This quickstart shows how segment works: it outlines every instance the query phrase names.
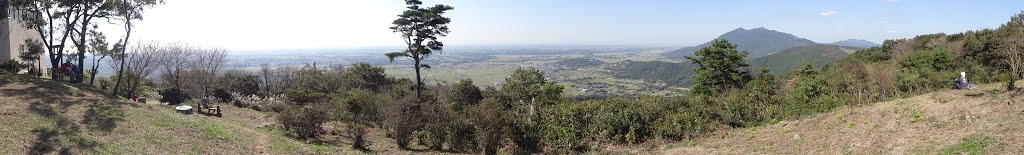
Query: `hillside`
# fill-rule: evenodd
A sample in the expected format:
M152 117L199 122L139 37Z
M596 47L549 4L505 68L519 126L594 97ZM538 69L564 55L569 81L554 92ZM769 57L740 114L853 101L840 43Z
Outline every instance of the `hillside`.
M845 40L834 42L835 43L830 43L830 45L835 45L853 47L864 48L868 48L872 47L881 46L881 45L876 43L864 40L856 39L847 39L849 40Z
M273 116L266 113L221 104L225 109L223 117L213 117L193 114L185 115L174 111L172 107L167 105L132 103L110 99L97 91L53 81L22 76L0 75L0 125L0 154L196 154L312 154L333 153L350 151L337 146L322 146L297 141L285 136L273 125Z
M786 33L760 27L747 30L748 29L739 28L723 34L714 39L724 39L729 41L734 44L738 45L737 49L749 52L748 58L755 58L768 55L775 52L794 47L813 45L818 44L810 40L802 38ZM693 55L696 51L704 47L711 46L710 40L709 42L695 46L682 48L668 53L664 53L664 56L674 59L681 59L685 56Z
M953 90L937 92L908 98L859 106L850 106L800 119L782 121L761 127L730 129L689 143L683 142L662 147L663 154L962 154L1012 154L1024 151L1024 144L1018 142L1024 139L1024 98L1017 97L1024 93L1002 91L1002 84L988 84L974 90L964 91Z
M629 60L612 64L604 68L614 77L622 79L635 79L655 83L663 83L674 86L688 86L692 84L693 69L693 64L687 62L681 63L677 63L657 61L634 61Z
M813 66L818 67L828 64L843 58L852 53L861 49L853 47L848 47L833 45L818 44L820 45L803 46L791 48L762 57L753 59L749 62L752 66L759 67L766 67L774 73L783 74L801 67L806 63L812 64Z

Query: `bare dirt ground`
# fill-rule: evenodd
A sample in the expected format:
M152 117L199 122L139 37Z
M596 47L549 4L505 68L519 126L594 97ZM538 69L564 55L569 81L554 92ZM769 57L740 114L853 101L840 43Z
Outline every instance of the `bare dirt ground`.
M660 149L662 154L952 154L971 153L994 154L1012 154L1024 152L1024 92L1006 92L1002 84L988 84L974 90L964 91L954 90L938 92L907 98L856 107L846 107L796 120L789 120L762 127L733 129L721 132L716 136L700 139L693 142L683 142L664 146Z

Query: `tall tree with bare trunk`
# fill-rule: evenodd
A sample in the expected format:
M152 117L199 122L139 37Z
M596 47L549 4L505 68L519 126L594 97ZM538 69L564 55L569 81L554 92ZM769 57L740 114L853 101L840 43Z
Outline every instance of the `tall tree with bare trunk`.
M164 0L124 0L117 9L116 14L113 18L123 21L123 25L125 30L125 34L123 38L123 43L121 49L121 55L125 55L125 51L129 50L124 46L127 45L130 39L131 33L134 26L131 21L139 20L143 19L142 13L147 9L151 8L158 4L162 4ZM115 83L114 90L111 94L119 95L119 89L122 85L124 75L125 65L125 60L120 61L119 69L117 69L117 80Z
M431 67L423 63L422 61L432 55L435 51L439 53L443 50L443 43L437 40L440 37L444 37L450 32L447 24L451 22L450 18L443 16L445 12L453 9L453 7L441 4L430 7L421 7L422 3L420 0L405 0L408 9L398 16L399 18L393 21L393 26L389 28L397 33L401 33L403 39L407 46L404 51L387 53L386 56L393 62L396 58L407 57L412 59L416 77L416 84L415 88L417 97L421 97L421 93L424 85L422 81L421 68L428 69Z

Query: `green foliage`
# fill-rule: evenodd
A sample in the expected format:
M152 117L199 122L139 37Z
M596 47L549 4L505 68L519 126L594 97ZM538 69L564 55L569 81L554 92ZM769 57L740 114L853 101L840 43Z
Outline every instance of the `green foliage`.
M290 136L301 139L310 139L317 138L324 131L321 125L326 122L330 121L332 119L329 115L327 109L324 107L310 107L299 105L286 105L277 116L276 119L283 127L288 132ZM328 104L317 104L316 105L325 106Z
M543 126L544 134L542 139L547 147L545 152L556 154L570 154L583 152L589 150L591 146L592 131L591 126L596 118L597 114L596 107L600 104L595 102L571 103L573 102L563 102L548 107L542 111L543 118L549 118L544 121Z
M647 106L643 106L651 103L647 102L636 103L627 101L626 99L613 98L603 101L597 111L596 116L598 120L595 124L600 132L596 133L604 139L617 143L637 144L653 135L652 124L658 115L654 114L653 107Z
M464 79L450 86L449 90L445 94L448 101L441 104L438 110L442 110L446 112L452 120L448 122L449 137L447 142L452 150L465 151L476 148L478 143L476 137L477 133L476 128L472 122L474 117L478 117L473 112L471 107L477 107L483 98L481 90L473 84L472 80L468 79Z
M901 59L898 63L903 69L903 73L911 73L909 74L899 74L898 78L902 91L912 92L944 87L948 88L951 80L956 78L956 72L949 70L953 65L953 58L949 52L943 49L944 50L923 51L913 52Z
M1 69L4 71L12 73L16 73L20 70L28 66L11 59L13 60L8 60L0 65L0 69Z
M438 41L439 37L445 37L450 31L447 24L451 22L450 18L444 16L443 14L455 8L449 6L440 4L429 7L419 7L423 3L419 0L406 0L407 8L402 14L398 15L399 18L392 22L393 26L389 28L397 33L401 33L403 38L407 45L405 50L401 52L393 52L384 54L393 62L396 58L405 57L411 58L413 62L413 67L416 73L416 95L421 97L423 86L424 86L420 74L420 68L430 69L430 65L422 64L422 61L432 55L434 51L439 52L443 50L443 43Z
M373 66L368 63L363 62L351 64L351 67L345 69L342 79L348 81L346 85L356 88L368 90L379 91L389 87L391 83L391 79L387 78L384 72L384 68L380 66Z
M501 148L505 133L508 130L506 118L507 115L502 104L495 98L486 98L481 100L480 105L473 110L475 115L474 119L471 119L477 127L475 132L477 133L476 140L480 145L483 154L491 155L496 154L498 149Z
M26 39L25 42L25 47L26 49L20 53L19 57L23 62L26 67L28 67L32 66L34 62L36 62L40 61L42 54L46 51L44 51L42 43L38 41L30 39ZM37 69L39 69L38 66Z
M221 86L219 87L226 91L243 95L253 95L258 94L260 81L258 76L253 73L244 71L230 70L225 72L222 76L218 78L218 82Z
M848 56L847 51L859 50L857 48L832 45L821 44L819 45L814 45L797 47L791 48L776 52L766 56L757 58L750 60L750 64L754 66L765 67L774 72L779 73L783 73L799 69L804 63L809 63L817 67L823 66Z
M294 73L293 86L284 91L286 95L293 102L300 104L305 104L321 102L325 102L329 100L328 93L336 90L328 90L327 84L324 71L312 67L307 65L298 71Z
M676 63L657 61L637 61L628 60L616 63L615 63L604 68L610 71L611 76L622 79L637 79L649 82L664 83L668 85L681 86L690 86L692 83L692 75L694 75L693 64L687 63Z
M468 79L464 79L452 85L450 90L446 95L452 104L452 108L457 111L462 111L465 107L470 106L476 105L479 101L483 99L483 95L480 89L474 85L472 80Z
M381 108L382 125L387 131L390 138L395 139L398 146L403 149L408 149L410 143L413 138L413 133L422 126L422 119L421 114L418 110L414 109L415 105L420 99L403 89L396 89L387 93L386 96L380 96L384 98L392 99L383 104Z
M848 59L859 60L865 62L879 62L889 60L891 56L881 47L874 47L863 50L861 50L850 55Z
M726 40L714 40L712 45L701 49L696 52L696 57L685 57L697 65L693 69L696 74L693 79L694 83L693 87L691 91L696 94L712 94L725 89L734 88L741 88L749 78L749 73L743 69L749 66L743 59L747 56L747 52L736 50L736 45L730 43Z
M992 139L988 137L976 136L969 136L964 138L957 144L948 147L941 150L939 154L947 154L951 155L956 154L967 154L974 155L983 154L983 149L991 144Z
M344 91L336 92L332 97L332 102L340 106L340 109L335 114L338 120L345 123L346 134L349 138L353 139L352 148L362 150L366 150L366 140L364 137L367 133L368 128L373 127L374 123L380 121L378 109L382 100L374 93L370 91L356 89L358 90Z
M513 143L516 144L520 151L531 153L541 151L542 121L544 118L539 114L545 106L553 104L560 100L563 87L552 82L548 82L541 71L533 68L519 68L507 79L505 84L501 90L501 101L511 110L510 114L511 120L510 133Z

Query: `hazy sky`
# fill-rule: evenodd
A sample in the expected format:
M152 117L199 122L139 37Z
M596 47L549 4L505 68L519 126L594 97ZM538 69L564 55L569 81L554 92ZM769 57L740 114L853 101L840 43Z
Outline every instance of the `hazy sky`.
M763 27L789 33L815 41L824 43L854 38L880 42L886 39L911 37L921 34L942 32L953 33L984 28L994 28L1007 21L1013 14L1024 10L1024 1L1014 0L957 1L951 0L808 0L777 1L753 0L748 1L730 0L701 1L691 0L513 0L425 0L425 4L443 3L456 8L447 15L454 19L450 26L452 33L442 40L448 45L547 45L562 44L585 45L646 45L687 46L699 44L738 27L749 28ZM166 4L147 11L133 34L133 40L181 41L228 48L235 51L307 48L353 48L403 45L399 35L391 32L387 27L405 7L402 0L167 0ZM123 30L116 26L106 26L105 32L112 37L123 35Z

